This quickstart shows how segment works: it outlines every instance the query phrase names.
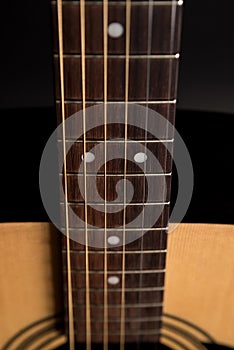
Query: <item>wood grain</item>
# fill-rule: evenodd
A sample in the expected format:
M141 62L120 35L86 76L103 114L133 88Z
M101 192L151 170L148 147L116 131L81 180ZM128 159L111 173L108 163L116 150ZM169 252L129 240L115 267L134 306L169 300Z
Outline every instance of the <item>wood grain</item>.
M146 270L150 269L154 270L158 269L159 270L165 268L165 253L134 253L130 254L125 254L125 270ZM89 254L89 271L103 271L104 267L104 256L105 255L93 252L92 254ZM70 253L71 257L71 265L73 270L75 269L81 271L85 271L85 253L76 251ZM122 264L122 254L113 253L107 255L108 267L108 271L120 271ZM66 264L66 252L63 252L64 264Z
M155 287L155 281L157 281L157 286L162 287L164 283L164 272L158 273L153 272L151 273L143 274L137 273L139 274L126 274L125 279L125 284L126 288L129 288L139 286L141 282L143 287ZM103 279L103 274L98 274L90 272L90 288L99 288L100 290L104 288ZM72 277L74 289L83 288L85 287L85 273L73 273ZM118 274L119 280L117 287L121 286L121 281L122 277L121 274ZM115 289L116 286L109 285L109 290ZM108 277L113 275L111 272L108 272ZM110 318L113 318L113 315L110 315Z
M169 208L169 204L149 204L147 207L148 213L149 215L142 220L142 216L139 216L143 209L143 205L131 205L131 204L126 207L126 224L129 228L134 229L154 227L155 228L165 228L167 225ZM80 204L70 204L69 206L75 215L69 215L69 224L71 228L80 229L84 230L85 226L84 221L85 223L84 203ZM105 224L104 215L104 204L100 211L100 206L94 204L92 205L88 205L87 209L88 219L88 224L94 226L97 228L104 228ZM107 205L107 217L106 228L123 228L123 209L117 211L119 207L112 208L117 212L111 212ZM62 227L65 228L64 210L64 204L60 204L61 210L61 219ZM150 215L155 219L153 225L151 220ZM98 237L98 241L102 242L102 236ZM77 217L81 219L81 223L77 221Z
M126 245L126 251L140 251L142 248L144 251L148 250L152 250L152 246L153 246L155 250L162 250L166 249L167 234L166 230L162 229L151 229L147 231L146 232L143 239L138 239ZM73 250L84 251L84 245L81 244L71 239L70 244L70 249ZM116 230L115 229L114 234L120 238L121 238L122 234L122 230L118 231ZM120 247L114 247L109 245L106 247L111 248L111 251L119 251ZM64 237L62 237L62 245L65 250L66 247L66 241ZM90 247L89 250L92 251L99 250L97 251L102 251L100 248ZM112 231L107 229L107 234L108 236L112 234L113 235ZM128 234L129 230L126 230L126 234ZM103 229L102 232L103 234Z
M164 142L142 142L141 144L144 148L146 155L149 154L145 164L145 168L139 165L134 161L134 157L139 151L139 144L126 142L127 144L127 165L126 174L142 174L144 169L145 174L155 174L170 173L172 168L171 156L168 150L172 150L172 142L168 142L165 147ZM124 174L124 162L125 142L116 142L108 143L106 147L109 157L114 159L108 161L106 165L106 174ZM82 156L84 152L83 141L72 142L74 141L67 141L66 143L67 151L68 149L66 167L67 173L78 173L82 174L82 170L81 166L82 160ZM86 174L104 174L104 148L100 149L100 151L95 153L95 149L99 144L98 142L86 141L86 152L90 152L95 154L95 158L93 162L87 163L86 170ZM61 141L58 145L58 150L62 155L62 149L63 145Z
M152 36L152 46L150 50L150 54L175 54L179 52L180 40L180 32L182 12L182 7L177 5L175 24L175 32L171 47L170 37L172 28L171 27L172 6L156 5L154 2L153 11ZM102 3L87 3L85 8L86 14L86 37L85 41L87 54L103 54L103 7ZM148 49L147 45L148 41L148 3L140 6L135 4L131 6L130 54L148 54ZM63 4L63 25L64 47L64 53L80 54L80 14L79 3L69 3ZM109 23L118 22L125 28L125 17L126 7L122 4L109 4L108 9L108 17ZM125 37L124 35L119 38L114 38L108 37L108 54L125 54ZM56 5L52 4L53 21L54 25L53 32L54 52L58 52L58 42Z
M0 347L19 331L37 321L49 316L55 315L63 310L61 293L62 285L60 270L61 266L59 234L52 225L45 223L0 223L0 246L1 252L0 275L0 307L1 311L0 318ZM57 336L62 333L57 328Z
M234 225L202 224L180 224L177 229L168 235L168 241L167 268L165 288L166 288L165 299L165 307L164 311L178 316L184 319L192 322L208 332L214 337L216 341L233 347L234 343L233 323L234 315L233 282L234 284Z
M127 175L126 180L130 182L134 188L134 192L130 203L138 203L147 202L151 203L164 202L169 202L169 192L163 192L169 187L170 179L170 175L164 176L136 176ZM93 199L94 203L99 203L99 195L104 201L104 182L105 180L103 175L87 175L86 189L87 197ZM78 176L74 174L67 175L68 197L68 202L76 202L83 203L84 199L83 195L84 191L84 186L83 175L79 176L79 184L78 181ZM122 203L121 196L117 193L118 183L124 179L123 175L118 176L106 175L107 189L106 197L108 202L116 201L114 202L120 204ZM63 202L64 194L63 190L61 187L61 194L60 198ZM97 194L93 192L93 182L96 187ZM130 196L130 190L127 187L126 193L129 198ZM149 187L151 192L150 196L148 196Z
M149 100L172 100L176 98L176 87L178 64L178 58L152 58L150 61L150 71L151 69L149 88ZM129 90L128 101L143 101L147 100L147 58L130 58L129 65ZM125 58L118 58L108 57L108 66L107 87L108 85L107 99L111 101L124 101L125 97L125 89L126 85L125 76ZM81 67L81 61L80 57L70 55L64 57L64 81L65 99L70 100L82 100L81 78L82 74ZM85 94L86 100L103 101L103 87L104 81L103 58L96 57L86 58L86 81L87 81ZM55 77L55 85L56 99L60 100L60 85L58 57L54 57Z
M137 104L146 108L145 113L141 112L141 117L143 121L147 122L147 110L148 108L158 113L173 125L174 125L175 111L176 106L175 103L152 103L148 104L146 102ZM142 128L136 126L128 125L128 139L137 140L154 140L156 137ZM117 123L113 124L107 124L107 131L106 140L115 138L120 139L124 139L125 129L124 124ZM78 112L80 117L83 106L81 101L71 102L65 102L65 119L66 119ZM83 135L78 137L76 130L78 130L78 125L82 124L81 118L78 118L66 127L66 139L83 139ZM104 126L98 126L86 132L86 140L104 140ZM173 132L165 130L165 124L158 120L157 123L157 139L162 140L169 139L173 139ZM57 101L56 106L56 111L58 123L59 125L62 121L61 112L61 105L60 101ZM96 123L99 120L104 121L103 115L96 115L93 112L93 117ZM112 106L112 111L118 115L120 113L120 109L116 104ZM86 108L88 108L99 104L98 103L90 102L86 102ZM137 109L134 113L140 113Z
M234 287L233 271L234 229L234 225L182 224L173 233L168 236L169 240L168 249L165 300L165 312L181 317L199 326L214 337L217 342L232 347L234 346L233 322L234 314L233 291ZM55 257L56 247L59 243L59 235L53 233L54 229L50 223L1 223L0 228L1 261L0 268L1 281L0 286L1 293L0 304L1 309L0 322L1 329L0 338L0 347L21 329L33 322L62 310L63 306L61 299L62 290L59 280L61 271L58 267L59 255ZM141 313L142 317L151 317L160 316L163 308L149 307L140 309L131 307L126 309L126 317L134 319ZM59 335L54 344L50 343L49 348L53 349L67 340L60 330L54 329L55 333L48 333L47 340L52 336ZM120 307L110 307L109 312L111 319L120 318ZM85 318L85 305L73 309L77 318ZM103 308L97 306L91 310L91 316L102 318ZM176 349L175 344L169 344L168 340L162 336L161 341L165 344L170 345ZM94 279L100 275L94 274L90 280L99 283ZM33 348L39 346L38 342ZM51 277L52 269L54 278ZM41 349L47 350L48 346Z
M133 230L152 227L159 229L148 233L146 239L141 238L125 247L132 253L125 256L125 271L149 270L158 272L153 284L154 288L163 287L164 276L160 270L164 270L165 264L166 252L156 252L157 247L161 249L166 247L166 227L168 223L169 205L164 202L170 199L170 176L172 165L171 155L173 132L168 133L165 126L157 124L158 132L157 137L145 130L134 127L127 129L128 136L135 140L145 140L142 144L148 157L143 170L134 160L139 145L122 142L107 143L107 156L112 155L104 167L104 153L100 150L92 163L87 163L85 176L97 173L94 167L98 165L98 174L95 184L102 198L105 198L103 176L105 169L107 174L121 175L125 173L132 183L134 191L132 200L126 208L126 218L122 208L114 207L113 202L116 198L117 176L107 179L108 197L106 220L105 222L104 205L94 198L91 204L87 199L87 224L97 228L88 232L89 239L95 240L104 247L103 227L107 228L107 235L113 235L108 229L116 229L115 233L123 243L123 217ZM178 58L174 56L178 52L180 39L181 7L176 5L170 6L153 3L152 48L148 48L148 28L149 4L141 3L131 5L131 20L128 100L148 106L147 101L153 102L149 107L162 114L168 120L174 123L175 102L177 90ZM79 2L63 2L63 52L65 117L82 110L82 79ZM85 34L85 107L91 106L98 102L103 102L104 92L103 26L102 3L86 3ZM66 159L66 170L68 174L69 228L76 236L76 230L84 238L85 205L81 187L77 182L77 174L83 175L80 167L84 150L83 139L74 131L77 125L71 125L66 131L65 139L68 152ZM118 39L108 38L107 78L107 100L121 102L125 101L126 79L125 35ZM72 282L74 308L83 307L86 300L84 287L77 286L77 280L87 267L85 258L84 247L71 241L71 249L76 248L69 252L73 277ZM126 342L134 343L139 342L157 342L159 338L160 321L135 324L136 317L129 313L130 320L126 323ZM141 287L145 277L139 279L132 279L132 288L125 290L126 310L131 303L137 304L152 303L151 308L158 303L156 315L161 315L161 303L163 299L163 290L154 290L152 286L147 290L134 290L139 282ZM56 6L52 3L54 43L55 92L57 103L57 120L61 122L60 70L58 52ZM90 276L94 273L103 274L104 264L103 248L91 250L88 257ZM85 135L86 145L86 152L91 152L104 138L104 128L101 126L90 131ZM107 255L108 272L118 273L122 268L122 255L120 246ZM125 4L108 4L109 22L120 22L125 28ZM147 205L148 215L141 217L148 194L148 183L144 177L144 173L153 175L167 173L166 184L159 175L155 186L150 185L149 191L156 191ZM104 293L100 284L97 289L90 291L92 316L95 320L100 313L95 314L96 306L103 307ZM85 343L86 322L75 312L75 324L76 342ZM98 322L91 322L92 343L101 343L103 339L103 320L102 315ZM107 127L107 139L125 138L125 126L117 123ZM121 301L121 292L112 288L107 292L109 306L118 309ZM114 333L110 333L113 328L111 321L108 342L119 344L120 320L118 320ZM65 227L63 192L61 196L61 227ZM146 306L138 309L138 315L149 315L151 309ZM66 243L63 240L63 267L66 275ZM58 139L58 148L60 155L64 144ZM125 170L125 150L126 144L128 162ZM142 254L134 252L134 247L140 247ZM94 188L90 185L87 194L92 194ZM146 122L146 113L142 113L141 119ZM175 10L175 23L172 23L173 10ZM144 249L150 249L154 252L144 253ZM68 289L64 279L64 291ZM166 139L166 143L157 141ZM110 213L111 208L117 212ZM151 223L151 217L156 219ZM100 120L104 122L102 114ZM63 164L58 165L63 169Z

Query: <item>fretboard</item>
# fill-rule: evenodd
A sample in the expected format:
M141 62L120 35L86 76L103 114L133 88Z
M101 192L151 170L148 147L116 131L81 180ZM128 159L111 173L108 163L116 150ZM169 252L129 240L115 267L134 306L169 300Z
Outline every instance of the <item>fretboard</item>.
M163 301L172 162L173 132L160 122L151 130L143 130L148 114L147 109L158 113L174 125L182 5L182 1L146 1L118 2L86 1L83 7L79 1L62 1L59 15L56 1L52 0L55 90L58 124L86 108L99 108L93 118L101 118L102 124L89 130L83 125L86 135L78 135L76 125L69 125L63 138L58 136L58 149L60 154L67 149L66 165L61 166L60 180L67 192L66 201L62 190L60 199L61 215L61 231L65 233L62 245L66 326L70 342L74 332L75 341L80 344L97 343L123 344L158 344L160 335ZM99 105L110 106L116 115L123 113L123 104L138 105L142 126L128 125L124 114L122 123L105 124L110 109L104 108L101 116ZM97 153L93 158L93 149L102 144L105 155ZM84 158L84 149L91 158L81 170ZM110 154L118 154L117 158L104 162ZM139 153L139 144L148 150L144 153ZM131 183L131 188L119 184L124 181ZM157 165L147 153L153 154L157 160ZM131 201L124 206L127 197L131 197ZM72 211L67 214L66 205ZM146 215L140 215L146 207ZM98 163L102 165L95 171ZM138 165L143 162L144 167Z

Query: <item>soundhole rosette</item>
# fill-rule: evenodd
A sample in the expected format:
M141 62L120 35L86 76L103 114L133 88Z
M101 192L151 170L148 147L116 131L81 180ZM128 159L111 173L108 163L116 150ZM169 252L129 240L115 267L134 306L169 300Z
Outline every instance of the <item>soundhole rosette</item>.
M26 350L39 348L43 350L50 349L68 349L67 337L65 336L63 328L62 315L53 315L53 316L41 319L33 323L22 329L9 340L2 348L4 350L12 350L19 349ZM212 337L208 333L192 323L170 314L164 314L160 340L160 344L165 345L167 349L180 350L205 350L209 348L213 345L217 345ZM159 344L144 344L144 346L135 344L137 349L145 349L145 347L154 350L161 348ZM97 350L102 348L103 344L96 344L92 347ZM132 350L136 347L131 346L126 343L125 350ZM85 349L85 344L79 345L79 349ZM116 343L116 350L120 346ZM112 343L111 348L115 347Z

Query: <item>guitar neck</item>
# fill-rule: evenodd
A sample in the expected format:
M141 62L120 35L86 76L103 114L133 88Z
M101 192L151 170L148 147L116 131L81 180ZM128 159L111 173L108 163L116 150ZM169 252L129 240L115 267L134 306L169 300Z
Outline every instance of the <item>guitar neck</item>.
M173 132L160 122L150 128L147 124L151 113L160 114L165 120L174 123L182 5L180 1L136 1L132 2L72 1L52 2L55 89L58 124L72 116L82 114L83 135L78 135L76 125L69 124L63 136L58 138L58 149L66 149L66 161L60 174L66 196L61 195L61 228L65 233L62 244L66 321L70 342L74 336L77 343L121 344L158 343L160 335L164 284L171 174L171 152L173 145ZM139 126L128 121L140 120ZM94 128L88 127L89 120L93 121ZM101 149L95 153L94 149L102 145ZM139 152L139 145L147 150ZM150 154L157 158L157 162L151 159Z

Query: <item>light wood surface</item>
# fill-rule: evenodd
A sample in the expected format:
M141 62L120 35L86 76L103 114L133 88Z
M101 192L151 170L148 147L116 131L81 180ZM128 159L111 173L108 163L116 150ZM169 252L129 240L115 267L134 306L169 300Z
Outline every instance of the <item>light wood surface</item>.
M194 323L212 335L217 341L234 347L234 300L233 296L234 284L234 226L223 225L182 224L173 233L169 234L166 282L165 305L165 312L176 315ZM0 318L0 347L17 332L33 322L57 313L62 309L59 251L59 235L49 223L7 223L0 225L0 307L1 311ZM57 344L64 342L66 338L62 337L58 339Z
M181 224L169 235L166 280L165 307L164 311L178 316L192 322L206 331L218 342L234 346L234 225Z
M0 347L12 336L21 329L29 325L33 322L61 311L61 304L60 291L57 290L60 284L58 276L55 272L58 267L55 263L59 262L59 256L58 235L51 225L44 223L3 223L0 226L0 311Z

